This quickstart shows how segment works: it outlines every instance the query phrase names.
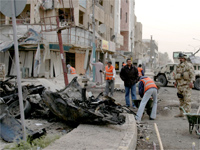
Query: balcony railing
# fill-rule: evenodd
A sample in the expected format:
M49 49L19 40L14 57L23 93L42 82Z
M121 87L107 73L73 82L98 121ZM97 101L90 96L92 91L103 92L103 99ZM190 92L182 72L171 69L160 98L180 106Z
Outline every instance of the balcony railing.
M27 19L16 19L16 21L17 25L30 24L30 18L25 18ZM0 25L12 25L12 19L8 20L8 21L5 19L0 19Z

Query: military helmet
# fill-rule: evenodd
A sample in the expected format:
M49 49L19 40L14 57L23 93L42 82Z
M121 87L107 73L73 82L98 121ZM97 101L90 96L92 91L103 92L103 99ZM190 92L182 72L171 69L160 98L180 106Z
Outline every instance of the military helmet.
M181 52L180 54L179 52L179 57L177 58L183 58L187 59L187 55L186 55Z

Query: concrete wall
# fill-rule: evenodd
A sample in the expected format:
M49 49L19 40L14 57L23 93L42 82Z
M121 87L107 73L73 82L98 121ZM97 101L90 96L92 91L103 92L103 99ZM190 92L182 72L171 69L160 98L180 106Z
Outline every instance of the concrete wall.
M129 0L121 0L121 15L120 13L121 17L121 21L120 28L121 26L121 31L128 31L129 29ZM126 20L126 12L127 14L127 23Z
M116 44L117 48L120 48L120 38L119 40L120 36L120 21L121 23L120 16L121 2L121 0L115 0L114 15L115 13L114 18L114 33L116 37Z
M128 48L129 44L129 32L127 31L121 31L121 34L124 38L124 45L120 47L120 50L127 51L129 51L129 46Z
M130 0L129 3L129 40L130 38L129 47L129 52L130 50L133 54L134 48L134 44L135 38L134 40L135 35L133 34L135 34L134 30L135 32L135 27L134 25L136 21L134 15L135 17L135 0Z
M135 25L135 43L134 54L134 58L137 59L142 59L143 55L144 51L143 53L142 38L142 24L140 22L136 22Z

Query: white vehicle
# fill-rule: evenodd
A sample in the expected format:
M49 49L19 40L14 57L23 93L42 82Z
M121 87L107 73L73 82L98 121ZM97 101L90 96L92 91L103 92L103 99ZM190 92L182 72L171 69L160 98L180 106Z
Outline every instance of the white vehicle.
M175 81L174 77L175 73L176 67L178 64L179 63L171 63L173 64L168 64L164 66L158 67L154 72L154 80L159 82L163 85L161 86L167 86L168 83L174 83ZM194 56L200 49L197 52L191 56L189 56L189 58L194 67L195 73L195 78L194 87L198 90L200 90L200 57L196 56ZM174 59L178 59L177 58L177 53L180 53L178 52L174 52L174 57L176 54L176 58L175 56Z

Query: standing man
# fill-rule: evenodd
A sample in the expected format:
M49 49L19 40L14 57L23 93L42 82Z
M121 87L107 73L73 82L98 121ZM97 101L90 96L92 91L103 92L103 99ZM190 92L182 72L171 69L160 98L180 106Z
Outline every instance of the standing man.
M101 70L103 70L103 64L99 58L98 62L94 63L91 62L92 65L96 67L95 74L95 81L97 85L102 84L103 80L102 79L102 75L100 71Z
M157 89L158 89L156 85L152 79L148 77L144 76L142 76L141 78L140 76L139 89L139 94L142 99L138 110L136 119L137 121L141 121L142 116L146 105L149 100L151 97L152 95L153 101L153 106L150 117L150 118L148 119L153 120L156 118L157 106Z
M138 67L137 70L138 68L138 73L139 77L144 76L144 72L141 64L140 63Z
M69 63L67 66L68 70L68 74L76 74L76 72L75 68L73 68Z
M176 81L174 85L176 88L177 86L177 95L179 99L180 103L180 106L181 107L183 107L187 113L189 113L191 108L191 103L190 105L191 99L191 94L193 86L193 82L195 81L195 77L193 65L191 63L187 62L187 55L183 54L184 53L179 53L179 56L180 64L178 64L175 72L175 77L174 77ZM184 117L183 114L183 110L180 108L178 109L180 109L180 113L174 117Z
M131 93L132 103L133 108L136 108L134 103L134 100L138 99L136 97L136 84L138 80L138 71L136 67L132 65L131 59L128 58L126 62L127 62L127 65L122 68L120 73L120 77L124 82L125 90L125 94L126 106L129 107L130 107L129 93L131 89Z
M114 66L112 66L112 62L110 60L109 62L108 60L107 65L105 68L106 82L105 96L108 96L110 90L109 90L111 87L111 91L110 96L113 96L114 88L114 82L116 73L115 70ZM102 72L102 70L99 71Z
M126 65L123 61L122 63L122 67L124 67Z

